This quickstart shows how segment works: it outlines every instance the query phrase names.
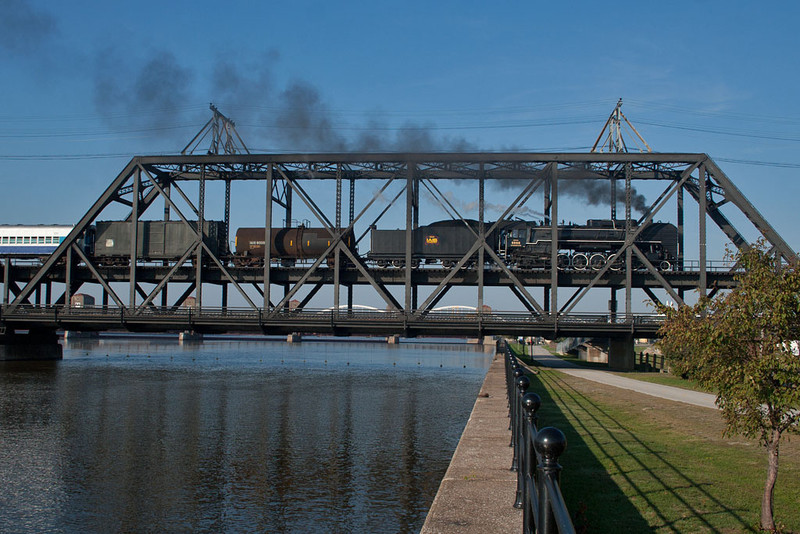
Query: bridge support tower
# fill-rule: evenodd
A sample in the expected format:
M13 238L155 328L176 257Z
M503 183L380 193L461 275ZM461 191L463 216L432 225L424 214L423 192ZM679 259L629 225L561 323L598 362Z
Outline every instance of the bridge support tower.
M7 332L0 334L0 361L32 361L59 360L63 358L63 349L59 342L55 331L34 329L24 333Z
M609 339L608 364L610 369L624 371L630 371L634 370L634 339L632 334L622 337L613 337Z

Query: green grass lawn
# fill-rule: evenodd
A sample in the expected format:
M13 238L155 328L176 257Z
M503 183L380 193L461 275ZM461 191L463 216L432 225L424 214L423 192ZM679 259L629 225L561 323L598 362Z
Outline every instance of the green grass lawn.
M714 392L702 387L695 381L684 379L668 373L652 372L618 372L614 371L614 373L624 377L638 380L703 392L714 393ZM580 359L574 356L554 353L553 354L566 361L588 368L609 371L608 365L604 363L588 362ZM521 354L522 348L521 344L511 343L512 348L518 356Z
M726 438L721 435L724 425L717 411L654 398L565 375L553 370L540 369L539 374L531 376L531 389L544 399L539 414L540 426L556 426L567 434L568 447L561 459L563 492L577 529L587 526L586 532L757 532L761 497L766 471L766 454L757 443L735 436ZM775 496L775 516L786 532L800 532L800 444L796 439L782 444L780 473Z

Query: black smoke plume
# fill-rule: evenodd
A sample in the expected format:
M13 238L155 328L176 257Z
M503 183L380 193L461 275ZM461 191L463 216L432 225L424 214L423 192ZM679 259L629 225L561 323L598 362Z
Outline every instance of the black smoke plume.
M106 52L96 60L95 85L95 101L98 111L116 126L120 126L123 119L138 126L166 132L169 125L178 125L181 108L197 102L213 102L239 125L247 125L246 145L268 151L363 152L430 152L474 150L474 146L462 138L448 138L435 135L435 125L408 122L396 129L374 117L369 118L362 124L347 124L332 113L326 100L314 84L301 79L279 84L273 71L280 54L269 50L256 63L239 60L219 59L198 75L170 52L158 52L138 63L129 58L124 61L116 53ZM357 132L348 136L345 132Z
M611 183L606 175L593 172L587 169L570 169L566 170L560 169L558 173L558 194L574 198L593 206L610 206L612 198ZM543 175L546 171L530 172L518 178L505 178L491 181L492 184L503 189L516 190L532 179ZM631 208L640 213L645 213L648 208L645 196L639 193L633 186L631 192ZM625 198L625 191L624 180L617 180L615 184L616 190L616 200L618 204L624 204Z
M594 206L611 204L612 196L611 186L608 180L601 180L584 178L576 180L559 180L558 185L558 193L565 195L584 201L588 204ZM631 187L631 208L640 213L644 213L648 208L645 197L637 192L635 188ZM624 184L619 180L615 183L616 191L616 199L617 203L624 203L625 199L625 189Z
M57 33L56 19L50 14L34 9L24 0L0 0L0 48L10 54L28 56L39 52L42 47L46 45L46 41Z
M338 130L317 89L307 82L297 81L292 83L280 93L276 125L286 143L302 151L306 150L330 152L343 152L348 150L347 142Z
M123 61L115 51L108 50L98 56L95 67L94 99L97 109L109 122L113 127L138 128L149 128L166 135L174 128L180 124L182 108L191 100L194 74L190 69L182 66L173 54L166 52L153 55L138 69L129 67L129 62Z

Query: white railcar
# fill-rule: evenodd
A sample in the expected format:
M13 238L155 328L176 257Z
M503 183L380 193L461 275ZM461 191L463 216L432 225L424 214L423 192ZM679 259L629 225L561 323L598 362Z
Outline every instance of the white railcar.
M72 231L73 227L68 225L0 225L0 255L23 256L49 256L67 236Z

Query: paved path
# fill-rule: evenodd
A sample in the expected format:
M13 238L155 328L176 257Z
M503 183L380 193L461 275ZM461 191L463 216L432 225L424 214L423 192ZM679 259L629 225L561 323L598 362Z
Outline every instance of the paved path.
M509 446L510 434L505 384L504 355L495 355L464 431L423 526L421 534L482 534L520 531L522 527L522 514L520 510L513 508L516 492L516 473L510 471L513 453Z
M634 391L652 396L685 403L702 407L716 409L715 401L716 395L637 380L623 377L607 371L590 369L568 362L550 354L547 350L539 346L533 346L533 358L542 366L556 369L570 375L613 386Z

